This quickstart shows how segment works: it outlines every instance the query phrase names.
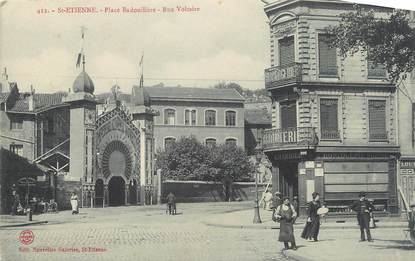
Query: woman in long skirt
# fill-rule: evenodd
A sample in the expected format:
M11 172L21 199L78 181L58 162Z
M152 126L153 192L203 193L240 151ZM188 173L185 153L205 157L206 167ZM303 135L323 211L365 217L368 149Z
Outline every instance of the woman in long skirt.
M77 214L79 213L78 208L78 198L75 192L72 192L70 200L71 205L72 209L72 214Z
M320 226L320 217L317 213L317 211L321 206L321 204L319 200L319 193L313 191L312 196L313 200L308 203L307 214L308 216L306 225L301 235L302 238L311 240L318 241L318 237Z
M279 220L280 224L279 240L280 242L284 242L284 245L285 249L289 249L289 247L288 243L290 242L291 243L291 247L294 251L295 250L297 249L294 236L293 223L294 220L297 215L297 214L294 208L290 203L290 201L288 197L284 197L284 200L282 205L278 206L276 210L274 211L274 215L277 221Z

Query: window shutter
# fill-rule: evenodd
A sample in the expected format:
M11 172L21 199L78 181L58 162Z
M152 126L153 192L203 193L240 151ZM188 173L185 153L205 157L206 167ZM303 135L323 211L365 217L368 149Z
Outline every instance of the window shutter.
M368 68L368 77L379 78L385 78L386 76L386 70L384 64L378 64L373 62L373 60L369 60L368 58L367 62ZM369 56L369 51L368 54Z
M291 37L287 37L280 40L279 41L279 63L281 67L285 67L286 66L294 63L296 61L295 60L294 37L292 35Z
M281 110L281 129L289 129L296 128L297 126L296 104L296 103L295 99L294 101L290 101L286 103L282 103L280 108Z
M318 37L319 61L319 75L337 76L338 72L337 71L337 57L336 48L330 47L329 44L329 35L324 35L320 34Z
M321 135L322 139L339 139L338 126L338 103L337 99L321 99L320 102L320 119Z
M386 140L387 138L386 125L386 101L380 100L369 100L369 139L372 140Z

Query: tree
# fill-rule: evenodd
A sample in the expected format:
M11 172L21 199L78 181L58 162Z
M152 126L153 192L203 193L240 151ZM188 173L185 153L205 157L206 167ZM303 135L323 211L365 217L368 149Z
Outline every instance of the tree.
M213 86L214 88L221 89L235 89L239 94L243 95L244 90L243 89L239 84L231 82L229 83L221 82Z
M253 166L245 152L240 148L236 146L227 144L222 144L217 146L209 147L202 145L194 136L181 138L164 151L158 151L157 168L162 169L163 175L169 179L180 180L190 180L217 181L221 182L225 181L241 181L249 179L254 170Z
M181 138L164 151L159 151L157 154L157 168L161 169L164 176L170 179L179 180L204 180L207 172L207 166L209 166L209 159L210 157L209 152L195 137L191 136L192 137L183 137Z
M251 174L255 171L254 166L247 155L243 149L234 145L224 143L211 148L212 162L212 167L218 171L215 174L214 179L218 181L245 181L251 179Z
M415 66L415 30L410 24L409 15L409 11L399 10L395 9L383 17L376 17L373 9L368 10L359 5L355 5L354 11L342 14L340 23L336 26L329 27L328 32L333 35L332 44L339 49L341 54L345 57L349 54L352 55L360 51L367 54L367 58L377 64L383 64L387 70L389 79L394 83L406 78L406 74L412 72Z

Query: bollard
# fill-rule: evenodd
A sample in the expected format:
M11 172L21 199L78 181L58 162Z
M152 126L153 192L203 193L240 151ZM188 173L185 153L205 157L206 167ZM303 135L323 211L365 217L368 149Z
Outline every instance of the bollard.
M32 221L32 212L31 208L28 208L27 213L28 217L28 221Z

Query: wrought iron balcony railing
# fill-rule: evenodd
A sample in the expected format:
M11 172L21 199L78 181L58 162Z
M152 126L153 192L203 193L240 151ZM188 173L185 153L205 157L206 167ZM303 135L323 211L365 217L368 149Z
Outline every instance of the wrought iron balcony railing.
M264 148L288 147L292 147L297 145L299 146L306 146L317 145L318 139L316 135L315 128L311 127L298 127L300 128L280 129L270 129L264 131L263 142Z
M321 133L321 140L340 140L340 132L337 130L322 130Z
M300 63L294 63L284 66L277 66L266 69L265 70L265 87L268 89L276 88L283 85L291 83L301 82L302 78L302 68Z

